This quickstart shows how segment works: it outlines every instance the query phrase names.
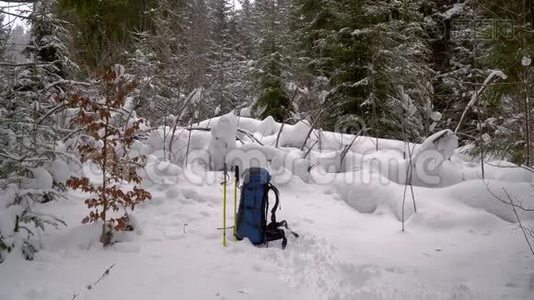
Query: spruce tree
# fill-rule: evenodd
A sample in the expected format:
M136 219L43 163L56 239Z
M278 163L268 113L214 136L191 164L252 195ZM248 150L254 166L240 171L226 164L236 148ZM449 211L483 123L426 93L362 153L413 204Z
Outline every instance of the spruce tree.
M207 75L209 66L210 32L210 26L208 16L208 8L206 0L194 0L192 5L189 8L188 16L189 28L187 31L187 50L188 58L185 62L187 66L187 84L188 90L207 87L208 83Z
M188 56L184 51L187 47L185 33L188 28L186 13L187 9L185 1L179 2L167 0L160 1L151 16L150 22L153 27L148 31L140 31L135 33L135 50L129 59L128 72L136 75L138 84L139 93L136 98L136 111L147 119L153 126L170 125L170 116L178 113L183 105L183 94L187 93L186 84L187 71L185 62Z
M427 21L427 33L432 52L430 58L430 65L435 73L432 79L434 94L433 102L435 109L441 113L442 117L436 127L442 129L453 128L457 125L466 104L470 101L473 94L478 88L476 84L482 83L486 76L487 67L483 57L489 50L489 45L483 34L486 29L483 25L484 17L472 2L464 2L459 0L444 4L442 1L428 1L424 6L424 14ZM474 140L468 137L477 135L478 115L471 110L466 118L466 122L461 131L461 139L467 142Z
M48 225L57 226L63 222L52 216L48 216L39 212L39 204L60 198L61 182L57 182L48 169L51 162L65 156L60 140L69 130L59 126L58 114L64 107L64 98L70 87L70 81L66 80L72 67L64 42L67 34L62 22L54 16L55 4L54 0L42 0L34 4L34 10L30 18L32 23L30 44L24 49L30 63L22 66L15 85L11 87L0 101L0 128L3 144L0 150L0 186L2 197L0 213L3 224L0 228L0 256L14 249L22 252L27 259L32 259L34 252L40 248L34 237Z
M75 26L76 30L73 34L75 47L83 50L76 53L77 61L90 70L97 69L101 70L116 63L126 63L128 58L124 54L132 50L134 43L132 32L151 30L150 16L149 11L156 6L159 1L151 0L109 0L105 1L91 0L59 0L59 8Z
M361 84L367 85L368 97L362 105L366 112L365 120L379 136L398 138L405 135L412 140L418 141L423 139L431 133L432 129L433 117L431 75L427 58L430 53L425 34L422 15L418 11L424 1L410 1L398 3L391 3L387 1L367 1L364 6L364 17L367 23L363 29L356 29L353 33L356 37L365 36L369 46L367 56L368 65L367 76Z
M7 52L8 46L8 30L7 26L4 25L4 14L0 13L0 62L4 62L8 54ZM5 90L6 78L7 75L6 68L2 67L0 67L0 88L2 88L2 90ZM1 98L1 93L0 96Z
M8 30L7 26L4 25L4 18L5 18L4 14L0 13L0 60L2 59L5 54L6 46L7 46L8 34Z
M229 88L235 80L235 71L236 63L235 50L231 35L231 8L228 0L209 0L210 39L209 67L208 69L209 85L207 88L207 96L210 102L215 109L214 114L225 113L233 109L237 100Z
M289 46L291 42L289 39L288 24L290 13L290 2L285 0L259 0L255 2L254 14L255 26L255 42L258 44L253 57L255 57L252 76L255 80L255 92L257 96L254 107L256 115L262 118L270 116L281 122L287 118L292 110L290 106L290 96L287 88L291 78L291 64L292 60L290 55Z
M237 27L239 34L239 53L245 58L249 60L252 56L254 44L253 46L253 5L250 0L240 0L241 6L241 10L237 12L236 18Z
M423 16L418 12L423 1L394 2L386 1L351 1L299 0L295 22L298 36L301 61L305 63L311 75L328 80L329 88L325 104L328 116L327 126L333 129L343 130L345 121L352 123L358 119L371 128L375 136L399 138L406 131L411 139L420 139L431 131L434 116L431 101L431 90L429 65L426 59L430 50L425 42ZM407 95L415 110L408 111L404 108ZM406 124L403 119L409 119Z
M532 107L529 100L534 96L532 92L532 81L534 77L531 61L534 56L534 13L532 9L532 1L525 0L515 1L493 0L478 8L489 18L493 18L494 30L485 32L490 44L490 50L485 61L489 68L503 71L507 78L502 84L491 85L488 92L483 95L484 120L485 148L498 156L508 158L517 163L521 163L532 166L533 160ZM500 18L495 19L495 12Z

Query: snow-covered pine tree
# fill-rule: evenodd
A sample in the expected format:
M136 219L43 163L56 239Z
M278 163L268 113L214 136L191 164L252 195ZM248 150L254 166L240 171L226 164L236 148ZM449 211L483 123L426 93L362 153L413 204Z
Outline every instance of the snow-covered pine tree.
M333 43L338 21L335 16L336 12L336 2L327 0L298 0L293 2L293 7L290 22L292 32L292 39L295 41L293 47L294 88L291 92L292 101L296 104L299 113L316 112L320 111L323 107L327 96L330 89L329 84L329 80L334 70L332 62L333 55L332 51L335 47ZM318 120L318 125L321 126L332 122ZM329 109L327 114L332 115Z
M6 225L0 225L0 262L4 261L5 252L10 249L11 246L9 242L4 240L7 238L7 233L11 231L11 228L1 229ZM0 62L4 62L5 48L5 44L7 41L7 29L4 25L4 15L0 13ZM0 147L5 147L6 145L5 141L7 137L4 127L6 125L0 122L0 142ZM5 68L0 67L0 90L5 91L7 87L5 76ZM4 196L0 196L0 210L4 208L5 203ZM0 105L0 118L2 118L5 113L5 109ZM5 96L3 92L0 95L0 101ZM2 217L1 213L0 211L0 217Z
M209 78L211 59L210 47L212 46L209 13L210 12L207 0L194 0L192 1L184 1L182 6L183 21L180 22L184 33L176 35L174 32L170 31L172 41L178 43L170 49L169 53L173 55L176 68L175 85L179 87L180 93L180 103L179 110L180 114L175 116L182 125L186 125L192 121L197 121L201 118L207 118L214 115L215 107L210 104L209 98L205 92L212 83ZM194 102L187 102L192 100L191 95L195 95ZM165 40L162 40L163 43L169 43ZM172 4L173 0L168 2ZM171 56L167 54L164 56Z
M300 14L296 22L303 21L299 29L301 55L306 62L311 73L328 79L330 87L325 103L328 113L329 127L343 123L343 119L360 119L373 129L374 135L400 138L403 131L399 118L403 116L400 101L406 93L412 100L416 110L411 116L406 128L411 138L419 139L431 131L432 117L431 90L429 68L425 58L429 51L425 39L421 15L418 11L422 1L395 2L385 1L349 1L301 0L298 7Z
M170 116L178 113L183 105L182 100L185 87L185 79L187 74L184 62L187 57L184 51L186 47L185 32L187 28L185 3L173 1L164 0L159 2L157 7L150 12L152 27L150 31L134 33L136 51L130 57L130 62L127 67L130 74L135 74L137 79L139 92L136 102L136 111L142 115L154 126L165 125L169 126L172 121Z
M7 56L7 52L8 44L7 45L9 35L8 34L8 29L6 25L4 25L4 20L5 16L0 11L0 62L5 62L5 57ZM3 90L7 89L6 88L5 84L6 82L6 77L7 75L6 68L0 66L0 88ZM2 96L0 93L0 97Z
M333 70L332 61L332 47L335 46L328 43L332 40L338 27L339 19L337 18L336 1L326 0L296 0L292 14L292 28L295 32L297 59L311 74L317 76L330 77Z
M489 46L482 33L488 28L483 27L485 23L480 10L475 7L473 2L457 0L455 1L429 1L424 4L424 11L427 31L432 53L430 57L431 66L435 73L432 82L434 93L433 103L437 111L441 112L442 117L436 126L440 129L446 129L453 128L457 125L466 104L470 101L473 93L479 88L475 85L482 83L486 77L484 57L489 50ZM467 116L461 131L461 139L470 143L477 134L479 117L472 109Z
M8 29L6 25L4 25L4 23L5 15L0 12L0 58L1 60L5 52L7 44L8 36Z
M231 54L231 59L229 63L229 81L227 88L232 102L229 110L241 108L247 105L249 97L250 85L247 77L247 73L252 56L251 49L252 46L250 36L250 32L246 31L248 25L250 29L250 24L242 23L242 22L247 20L247 17L233 7L229 16L229 43ZM245 20L240 18L244 16ZM246 26L244 28L240 26Z
M230 20L230 36L234 54L233 66L234 81L230 88L230 92L235 98L234 108L240 109L246 107L247 115L250 113L250 105L255 97L255 82L251 74L251 70L255 56L257 46L254 42L258 41L256 34L257 34L255 23L254 2L249 0L238 0L241 4L241 9L232 12Z
M23 26L18 25L11 29L8 37L4 56L5 60L9 61L13 63L25 63L25 58L23 54L23 50L28 43L29 37L25 30Z
M210 27L208 17L208 7L205 0L194 0L188 11L188 18L189 28L186 33L187 43L187 59L185 63L187 67L187 90L192 90L205 87L208 83L206 75L208 71L209 63L208 57L210 44L209 42L210 34Z
M423 1L392 2L388 1L366 1L363 7L366 23L362 29L355 29L351 34L358 39L362 37L368 41L367 58L367 77L352 85L356 87L360 85L368 91L368 95L364 102L360 104L367 124L380 136L398 138L407 134L408 139L420 141L431 133L433 123L436 118L432 106L432 97L431 74L427 58L431 52L425 40L425 34L423 22L423 16L419 11L422 5ZM410 99L411 104L406 103L406 99Z
M534 3L529 0L512 1L492 0L477 6L492 22L493 26L491 31L486 31L486 36L490 45L490 50L485 58L485 62L490 69L501 70L508 78L499 84L490 85L489 89L484 95L485 116L482 123L484 127L484 148L492 154L510 159L515 162L532 166L534 159L533 127L531 99L533 97L532 82L534 78L534 72L531 62L534 55ZM495 18L496 14L500 18Z
M239 53L249 60L252 56L253 50L253 25L253 5L250 0L240 0L241 6L241 10L238 11L235 19L238 27L240 43L239 41Z
M357 28L363 28L363 13L362 9L363 1L299 0L296 6L297 12L294 20L299 48L299 61L309 70L309 74L317 78L325 78L328 82L328 92L322 92L327 115L326 127L333 129L338 125L342 117L356 116L361 118L360 105L355 103L361 103L366 91L358 87L354 88L352 84L366 78L365 63L359 63L366 59L366 41L356 39L350 34Z
M96 69L100 71L116 63L126 63L128 58L127 54L132 50L134 45L131 32L140 32L147 31L151 27L149 11L158 4L158 0L109 0L105 1L85 0L57 0L59 4L59 10L74 24L75 31L72 32L74 47L84 50L75 52L77 62L91 71Z
M165 158L172 159L170 151L172 147L173 135L179 126L184 126L195 118L196 105L190 96L203 89L199 84L203 83L207 65L207 50L202 46L208 43L203 37L202 32L209 33L206 17L207 9L203 0L191 3L187 1L162 0L150 11L152 28L149 32L136 32L135 52L131 58L128 67L128 72L136 75L139 93L136 97L135 111L145 117L151 127L163 126L161 140ZM195 49L200 45L202 49ZM211 112L205 115L211 116Z
M236 57L237 49L231 34L235 35L235 28L231 28L234 16L232 9L228 0L208 0L210 27L210 46L208 76L209 83L206 87L206 96L207 96L212 108L216 108L212 114L217 115L228 112L236 106L237 98L232 92L231 86L237 81L237 70L239 58Z
M26 259L32 259L34 252L39 249L39 233L46 225L59 226L63 221L39 212L39 204L58 199L60 195L62 176L57 176L56 167L63 164L55 162L65 155L60 139L69 131L58 126L58 114L64 107L64 97L70 87L70 81L66 80L72 65L68 57L68 51L64 44L66 33L63 22L54 16L55 0L42 0L34 3L33 13L30 18L31 22L31 40L25 50L29 62L20 67L20 74L13 85L0 100L0 133L3 145L0 150L0 187L1 191L0 228L0 256L14 249L21 251ZM59 173L68 172L62 169Z
M257 46L254 53L254 61L252 75L255 81L255 87L254 91L257 96L255 101L254 110L256 115L263 118L271 116L278 121L284 121L290 114L292 110L288 88L291 78L291 67L292 63L290 48L291 42L289 32L290 1L284 0L258 0L254 2L255 38L255 42Z

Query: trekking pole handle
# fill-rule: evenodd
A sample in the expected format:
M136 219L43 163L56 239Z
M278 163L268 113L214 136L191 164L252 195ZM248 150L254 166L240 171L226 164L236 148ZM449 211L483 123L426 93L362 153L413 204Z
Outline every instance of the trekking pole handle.
M224 181L220 183L222 184L220 185L223 185L229 182L230 181L230 177L228 173L227 165L228 164L224 163L223 171Z

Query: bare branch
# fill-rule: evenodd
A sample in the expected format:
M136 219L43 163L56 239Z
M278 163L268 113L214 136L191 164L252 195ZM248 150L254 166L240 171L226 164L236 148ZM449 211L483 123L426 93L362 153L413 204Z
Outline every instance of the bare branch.
M91 289L104 279L105 277L109 276L111 270L115 265L116 264L112 264L109 268L107 268L101 276L94 282L88 285L87 288L88 289L90 290Z
M259 145L264 146L264 144L255 137L254 136L254 135L247 131L243 129L237 129L237 131L246 135L252 140L259 144Z
M505 79L506 79L506 75L503 74L498 72L492 72L487 78L484 83L479 90L475 92L472 97L462 114L457 126L454 132L457 133L461 127L464 119L469 109L473 107L479 100L480 96L486 91L488 84L492 83L495 80L500 78Z
M532 173L534 173L534 168L524 165L518 165L504 166L493 164L489 162L486 162L484 163L493 167L501 168L506 169L504 168L514 169L521 168L528 171Z
M275 148L278 148L281 135L282 132L285 125L285 122L282 122L281 126L277 135L275 146Z
M21 14L17 14L9 12L4 10L0 10L0 13L3 14L18 18L27 19L31 19L31 17L22 15Z
M340 164L343 165L343 162L349 150L353 145L358 138L359 137L360 137L362 133L367 131L367 129L365 128L361 128L356 134L352 140L350 144L346 145L342 152L341 153L340 160Z
M509 193L508 193L506 189L503 188L504 191L508 198L510 202L514 213L518 222L520 229L521 229L525 239L527 243L531 253L534 255L534 250L527 234L526 230L523 225L520 218L515 205L514 204L513 200Z
M321 118L323 114L325 111L325 109L322 109L319 114L312 124L310 125L310 129L308 132L308 133L300 150L303 151L311 134L313 131L316 124Z
M534 212L534 208L527 208L521 205L521 203L517 204L516 204L512 201L507 201L498 196L496 193L491 190L488 184L485 180L483 180L481 181L485 184L488 191L493 197L503 203L503 204L510 205L516 208L526 212ZM505 189L505 193L509 196L507 193Z
M313 149L319 142L319 140L316 140L312 146L308 149L304 156L304 159L310 154Z
M60 60L56 60L56 61L44 63L39 64L33 63L23 63L19 64L15 63L4 63L0 62L0 66L15 67L35 66L37 67L37 66L41 67L44 66L48 66L57 63L61 63L61 61Z

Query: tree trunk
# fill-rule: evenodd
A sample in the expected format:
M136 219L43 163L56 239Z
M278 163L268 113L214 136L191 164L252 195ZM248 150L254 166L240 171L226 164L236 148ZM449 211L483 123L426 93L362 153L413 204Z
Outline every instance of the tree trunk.
M108 209L108 201L106 193L107 180L107 152L109 129L109 116L106 116L104 131L103 147L102 154L103 158L102 167L102 188L103 210L101 216L103 221L102 234L100 240L103 244L104 247L108 246L111 242L111 230L107 223L107 218L106 214ZM109 95L106 95L106 103L109 109Z

